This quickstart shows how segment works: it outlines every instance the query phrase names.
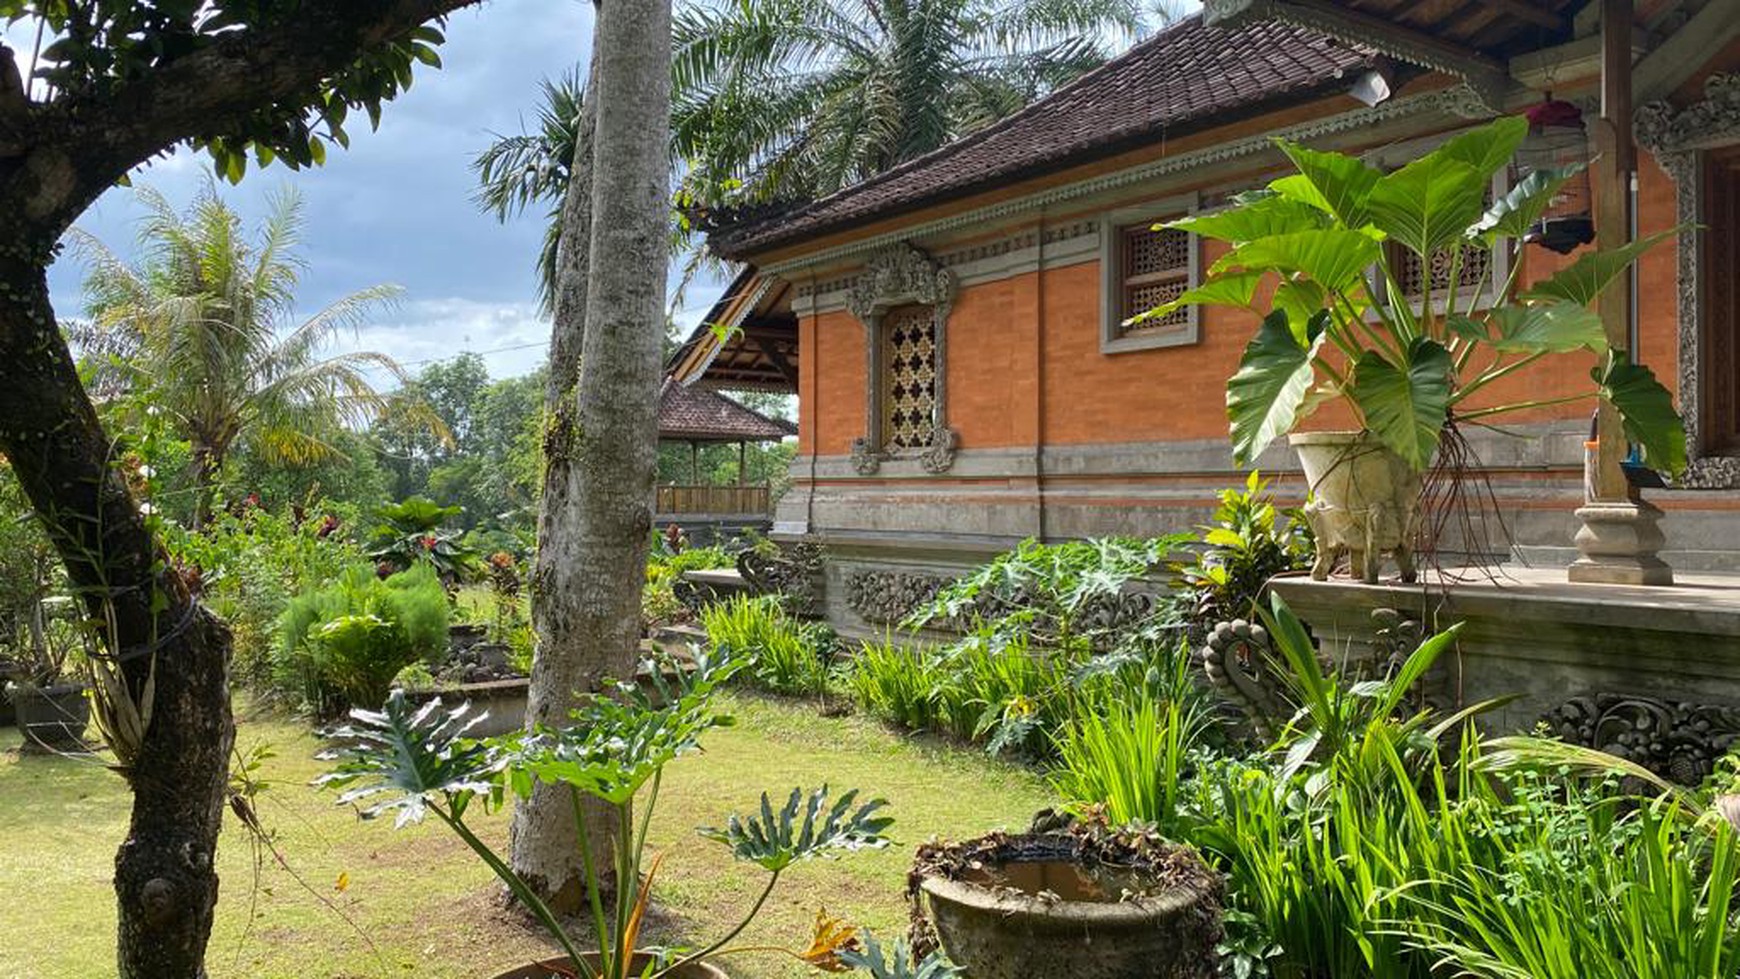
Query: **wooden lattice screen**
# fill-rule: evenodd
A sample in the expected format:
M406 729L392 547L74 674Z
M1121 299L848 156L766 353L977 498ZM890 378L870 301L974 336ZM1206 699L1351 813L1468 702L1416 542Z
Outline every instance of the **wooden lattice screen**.
M892 309L884 316L882 326L882 430L884 451L923 448L932 440L936 424L937 382L937 355L933 307L916 305Z
M1125 320L1177 298L1190 286L1191 264L1190 256L1191 238L1187 232L1172 229L1154 230L1151 222L1123 229L1121 242L1123 299L1121 319ZM1119 337L1141 335L1189 325L1189 309L1180 309L1165 317L1149 320L1134 326L1117 328Z

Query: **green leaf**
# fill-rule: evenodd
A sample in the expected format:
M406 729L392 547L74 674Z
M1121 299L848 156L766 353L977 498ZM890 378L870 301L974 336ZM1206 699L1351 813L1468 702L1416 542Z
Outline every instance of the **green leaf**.
M1687 464L1686 434L1683 421L1673 406L1672 397L1655 377L1648 367L1631 362L1625 351L1615 349L1610 351L1605 362L1594 369L1591 374L1600 387L1600 394L1620 412L1626 439L1643 447L1647 463L1654 468L1672 474L1683 472Z
M1283 197L1309 204L1328 213L1349 229L1357 229L1368 224L1367 198L1382 177L1381 173L1354 156L1317 151L1283 139L1277 139L1276 143L1295 165L1303 182L1289 177L1272 183L1270 187Z
M1468 164L1481 175L1483 182L1488 181L1510 162L1528 133L1530 123L1521 115L1503 117L1447 140L1427 156L1438 156Z
M1228 255L1228 263L1248 271L1276 271L1287 277L1302 273L1327 290L1348 290L1361 281L1366 269L1378 261L1381 249L1377 241L1362 232L1336 228L1279 235L1243 244Z
M1323 211L1311 205L1281 196L1271 194L1254 199L1250 202L1169 222L1164 227L1185 231L1207 238L1239 244L1278 234L1320 229L1328 226L1329 220Z
M794 787L784 806L776 813L768 795L763 792L759 815L730 816L724 828L700 828L701 837L726 844L737 858L753 862L775 874L799 861L865 849L881 849L890 843L885 834L894 820L877 814L887 803L879 798L853 808L859 794L857 789L846 792L830 804L828 786L806 793Z
M1252 309L1256 289L1266 273L1260 272L1219 274L1196 287L1187 290L1171 301L1153 309L1139 313L1129 320L1132 325L1156 318L1163 318L1183 307L1194 305L1221 305Z
M1610 282L1645 252L1660 242L1676 235L1683 229L1679 226L1639 239L1621 248L1585 252L1571 265L1523 293L1520 298L1525 300L1540 299L1556 299L1591 307Z
M1349 393L1364 415L1367 427L1418 472L1425 470L1433 460L1447 416L1452 390L1453 362L1449 351L1435 340L1418 336L1409 347L1405 368L1396 366L1375 350L1365 350L1356 363Z
M1227 383L1227 407L1235 458L1242 466L1257 456L1271 441L1290 430L1315 376L1312 360L1322 341L1326 313L1306 324L1304 338L1295 333L1285 311L1277 310L1265 318L1242 356L1239 368Z
M447 712L438 697L417 708L407 703L403 691L394 690L380 713L356 709L350 713L352 723L329 734L345 746L318 756L338 763L331 772L314 780L314 785L344 789L337 801L339 805L364 804L360 814L367 819L395 812L397 827L421 820L434 801L461 808L474 795L489 795L505 763L502 754L486 744L468 739L466 733L486 716L470 712L469 704Z
M1470 229L1469 233L1491 248L1499 238L1521 238L1546 211L1569 179L1586 168L1586 164L1578 163L1566 167L1533 171L1490 207L1481 219Z
M1446 323L1450 332L1466 340L1477 342L1486 342L1490 340L1490 334L1486 324L1462 314L1453 314L1447 317Z
M1469 163L1433 152L1382 178L1366 200L1372 222L1392 239L1422 257L1440 252L1459 240L1482 215L1488 179Z
M1603 324L1599 315L1584 306L1559 302L1500 306L1490 310L1490 321L1497 326L1498 336L1490 342L1496 350L1515 352L1563 352L1584 349L1600 352L1607 347Z

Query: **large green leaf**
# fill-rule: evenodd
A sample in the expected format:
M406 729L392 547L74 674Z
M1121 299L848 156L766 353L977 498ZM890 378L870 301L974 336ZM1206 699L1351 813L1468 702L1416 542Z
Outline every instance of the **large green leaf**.
M1267 273L1261 272L1241 272L1216 275L1196 287L1187 290L1171 301L1132 317L1132 325L1152 319L1165 317L1183 307L1195 305L1223 305L1251 309L1253 304L1256 288Z
M1490 311L1490 319L1497 328L1498 336L1491 341L1493 348L1503 351L1524 352L1563 352L1587 348L1598 352L1607 349L1603 324L1599 315L1586 307L1564 302L1498 306Z
M1470 230L1471 234L1490 248L1500 238L1521 238L1546 211L1569 179L1586 168L1586 164L1578 163L1566 167L1536 170L1512 187L1506 195L1493 204Z
M1318 229L1328 226L1330 218L1319 209L1303 202L1272 194L1256 198L1246 203L1211 212L1194 215L1169 222L1165 227L1187 231L1203 237L1238 244L1278 234Z
M1615 349L1610 351L1606 361L1591 372L1600 387L1600 394L1620 412L1627 440L1642 446L1648 465L1673 475L1682 472L1687 464L1686 434L1683 421L1673 406L1672 397L1646 366L1632 363L1624 351Z
M447 711L437 697L419 706L408 704L403 691L395 690L379 713L355 708L350 715L351 723L330 733L340 746L318 757L338 762L330 772L314 780L314 785L344 789L337 801L340 805L359 804L363 819L395 814L397 827L422 820L431 804L446 805L455 816L462 813L471 797L493 795L505 760L503 754L489 745L470 739L468 734L485 716L471 711L469 704Z
M1355 364L1350 394L1365 416L1366 426L1416 470L1424 470L1430 465L1447 418L1452 391L1453 361L1448 349L1433 339L1418 336L1409 347L1405 365L1395 365L1375 350L1365 350Z
M1331 215L1348 228L1360 228L1368 223L1366 200L1383 174L1356 157L1335 153L1317 151L1284 139L1276 139L1276 143L1295 165L1308 190L1297 180L1287 177L1270 185L1280 195L1318 207Z
M1326 289L1349 290L1363 280L1364 271L1378 260L1381 247L1375 239L1359 231L1334 228L1272 236L1241 245L1227 256L1227 265L1240 267L1247 271L1276 271L1285 276L1302 273Z
M1527 119L1521 116L1506 116L1461 134L1446 141L1426 156L1437 156L1466 163L1475 169L1481 176L1483 181L1488 181L1511 161L1528 132L1529 126Z
M894 820L876 813L887 804L882 798L869 801L853 809L859 793L856 789L846 792L830 804L828 786L809 793L794 787L785 805L776 812L767 793L762 793L760 815L730 816L724 828L700 828L700 836L726 844L737 858L753 862L775 874L797 862L861 849L886 847L889 842L885 832Z
M1467 162L1435 152L1423 157L1382 178L1367 196L1366 205L1373 223L1395 241L1422 257L1430 256L1459 241L1483 213L1488 178Z
M1328 315L1322 313L1304 326L1304 338L1296 334L1284 310L1277 310L1265 318L1242 356L1239 368L1227 383L1227 408L1235 457L1241 465L1249 463L1276 438L1290 430L1314 378L1312 359L1321 343Z
M1521 294L1523 299L1557 299L1586 306L1593 305L1606 286L1642 254L1662 241L1678 234L1681 228L1677 227L1633 241L1622 248L1585 252L1570 266Z

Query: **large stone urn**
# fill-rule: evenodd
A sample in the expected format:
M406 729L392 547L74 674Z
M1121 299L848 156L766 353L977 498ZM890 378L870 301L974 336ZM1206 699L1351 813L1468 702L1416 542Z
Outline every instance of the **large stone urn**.
M1327 579L1342 555L1348 555L1353 576L1369 583L1377 583L1386 553L1393 559L1404 583L1416 581L1414 548L1419 528L1423 476L1370 432L1315 432L1291 434L1289 442L1297 450L1312 496L1304 511L1316 539L1317 557L1311 573L1316 580Z

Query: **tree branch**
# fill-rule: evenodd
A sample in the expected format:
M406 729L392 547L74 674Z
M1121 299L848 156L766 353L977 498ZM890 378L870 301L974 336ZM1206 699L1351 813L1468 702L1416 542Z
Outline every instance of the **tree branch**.
M56 124L41 125L43 146L53 139L71 158L78 175L75 188L43 213L56 230L64 230L94 198L132 168L188 139L222 133L274 103L306 95L312 86L353 64L361 52L479 0L305 0L283 21L222 34L208 46L162 66L106 95L69 93L50 108Z

